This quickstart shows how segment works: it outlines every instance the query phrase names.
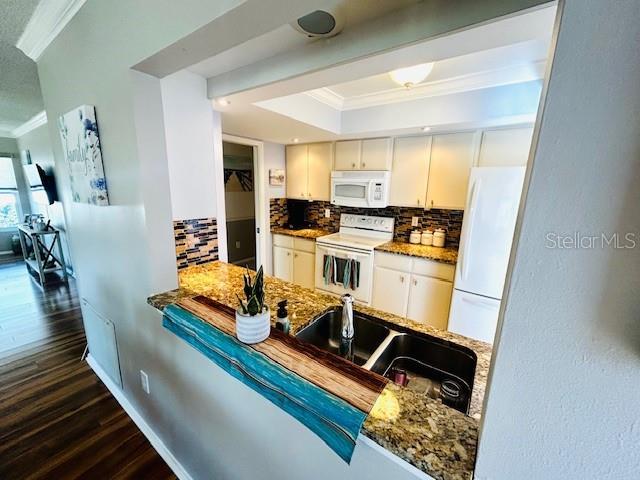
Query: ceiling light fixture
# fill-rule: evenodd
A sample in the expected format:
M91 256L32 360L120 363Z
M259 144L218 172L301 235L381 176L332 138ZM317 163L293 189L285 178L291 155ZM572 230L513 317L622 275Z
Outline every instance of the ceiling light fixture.
M424 132L427 132L431 130L431 127L427 126L423 126L421 130Z
M425 63L391 71L389 74L393 81L407 88L409 88L424 81L431 72L433 68L434 63Z
M217 98L217 103L222 106L228 106L230 103L230 101L224 98L219 98L218 100Z
M299 138L293 138L292 141L294 143L299 143Z

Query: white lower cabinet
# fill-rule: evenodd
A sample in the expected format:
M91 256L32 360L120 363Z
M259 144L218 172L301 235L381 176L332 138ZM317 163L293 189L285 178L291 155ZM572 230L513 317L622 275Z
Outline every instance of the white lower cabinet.
M453 287L452 282L421 275L412 274L410 284L408 304L406 317L417 322L426 323L434 327L441 329L446 330Z
M374 308L404 317L407 307L407 302L409 291L409 284L410 274L378 266L374 266L372 305Z
M293 281L293 253L292 249L278 246L273 246L273 272L274 276L286 281Z
M316 254L302 251L293 251L293 283L300 285L307 288L314 289L315 287L315 255Z
M454 266L430 260L380 252L376 252L374 261L375 265L374 270L372 306L380 310L384 311L441 329L446 330L453 288Z
M286 235L273 234L273 275L278 278L294 283L307 288L314 289L315 283L315 241L291 237Z

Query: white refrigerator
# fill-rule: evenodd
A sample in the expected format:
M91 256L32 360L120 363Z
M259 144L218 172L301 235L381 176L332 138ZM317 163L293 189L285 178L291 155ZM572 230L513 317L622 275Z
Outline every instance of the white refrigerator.
M512 243L525 172L525 167L472 167L468 187L467 204L465 209L448 326L449 331L486 342L493 343L496 329L500 305Z

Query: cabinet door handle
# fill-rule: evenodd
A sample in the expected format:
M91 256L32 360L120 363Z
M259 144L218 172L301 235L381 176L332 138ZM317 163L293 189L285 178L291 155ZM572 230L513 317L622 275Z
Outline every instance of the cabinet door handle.
M304 197L305 197L305 193L303 192L301 192L301 196Z
M356 164L354 163L352 163L352 168L355 168L356 166Z
M405 278L402 274L400 277L400 282L403 283L404 283Z
M416 286L417 286L417 281L415 278L413 281L413 285Z
M362 166L363 168L367 165L366 164L365 162L362 162Z
M420 200L418 197L417 201L417 205L420 205Z
M290 252L287 252L287 256L290 256Z
M298 256L297 252L295 255L294 253L294 257L297 258Z

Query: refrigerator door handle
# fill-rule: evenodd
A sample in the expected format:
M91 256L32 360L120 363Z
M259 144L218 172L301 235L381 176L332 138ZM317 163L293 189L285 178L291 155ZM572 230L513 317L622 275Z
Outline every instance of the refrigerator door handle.
M467 279L467 270L468 262L465 261L467 256L470 243L473 236L473 229L475 221L475 217L476 197L480 188L481 180L479 177L472 186L467 210L470 220L468 232L464 241L464 246L460 263L461 263L462 278Z
M477 299L472 300L465 297L463 297L462 300L463 302L468 303L472 305L476 305L480 307L481 308L490 309L494 308L494 304L493 303L489 301Z

